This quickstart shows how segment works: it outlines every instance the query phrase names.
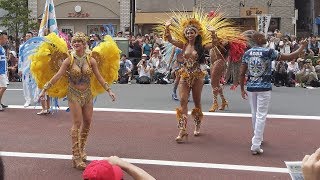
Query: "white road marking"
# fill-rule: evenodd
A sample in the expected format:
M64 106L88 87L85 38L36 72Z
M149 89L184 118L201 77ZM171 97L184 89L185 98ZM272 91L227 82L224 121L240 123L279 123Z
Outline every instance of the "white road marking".
M108 108L94 108L94 111L107 112L120 112L139 113L146 113L165 114L176 114L176 112L175 111L161 110L156 110L136 109L126 109ZM320 116L311 116L291 115L282 115L268 114L267 117L268 118L288 119L294 119L311 120L315 120L320 121ZM203 112L203 114L207 116L234 117L251 117L251 114L239 113L228 113L210 112ZM30 106L26 108L25 108L21 105L9 105L9 108L16 109L41 109L41 107L39 106ZM60 107L59 110L65 110L68 108L66 107ZM190 111L189 114L191 113Z
M6 91L23 91L23 89L6 89Z
M288 172L287 168L270 167L256 166L237 165L227 164L204 163L192 162L173 161L159 160L138 159L124 158L123 157L124 160L134 164L139 164L156 165L165 166L186 167L203 168L214 169L233 170L250 171L259 172L282 173L288 173ZM54 154L34 153L16 152L12 152L0 151L0 156L5 157L9 157L32 158L51 159L55 159L72 160L72 155ZM92 156L88 156L87 159L90 160L102 160L103 158L104 157Z

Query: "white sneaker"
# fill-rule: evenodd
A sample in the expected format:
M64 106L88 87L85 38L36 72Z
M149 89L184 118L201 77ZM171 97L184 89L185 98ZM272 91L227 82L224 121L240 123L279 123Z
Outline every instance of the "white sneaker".
M1 105L0 107L0 111L4 111L4 109Z
M30 106L31 103L28 101L26 101L24 105L24 107L26 107Z

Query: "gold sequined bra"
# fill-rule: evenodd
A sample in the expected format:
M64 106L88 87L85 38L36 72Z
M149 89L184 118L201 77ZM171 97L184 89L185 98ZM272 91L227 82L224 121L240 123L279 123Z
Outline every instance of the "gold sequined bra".
M74 84L82 84L82 83L90 85L90 79L92 75L92 69L89 62L90 58L89 54L82 57L77 57L76 55L72 54L71 55L71 59L69 75L69 81L73 83Z

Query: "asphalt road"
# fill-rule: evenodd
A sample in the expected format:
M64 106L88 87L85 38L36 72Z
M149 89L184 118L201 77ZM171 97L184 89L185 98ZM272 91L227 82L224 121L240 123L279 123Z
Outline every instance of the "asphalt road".
M94 107L105 108L136 109L159 110L173 110L179 106L179 102L171 99L172 84L164 85L153 84L149 85L131 84L132 85L122 84L116 84L111 87L117 96L117 102L111 102L111 99L105 94L99 95ZM320 116L319 105L320 103L318 98L320 94L320 89L308 89L296 87L297 88L279 87L273 87L272 100L269 110L269 114L288 115L319 116ZM225 96L229 102L229 109L223 112L232 113L250 113L250 110L248 101L242 99L240 95L240 88L238 87L236 91L231 91L229 86L224 86ZM24 103L22 88L22 83L11 83L3 98L3 103L11 105L23 105ZM212 89L210 85L205 85L203 89L202 100L203 111L208 111L212 104ZM60 100L60 106L67 106L66 102ZM193 108L193 103L192 100L189 104L189 109Z

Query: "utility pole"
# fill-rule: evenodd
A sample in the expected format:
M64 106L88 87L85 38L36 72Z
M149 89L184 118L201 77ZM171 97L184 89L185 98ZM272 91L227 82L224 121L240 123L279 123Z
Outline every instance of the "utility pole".
M130 0L130 31L132 34L133 36L134 32L135 21L136 5L136 0Z

